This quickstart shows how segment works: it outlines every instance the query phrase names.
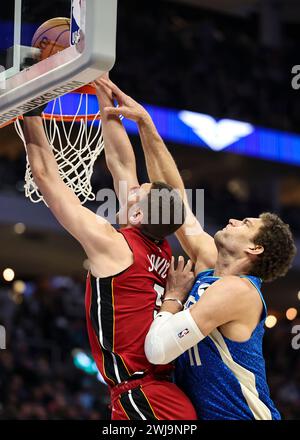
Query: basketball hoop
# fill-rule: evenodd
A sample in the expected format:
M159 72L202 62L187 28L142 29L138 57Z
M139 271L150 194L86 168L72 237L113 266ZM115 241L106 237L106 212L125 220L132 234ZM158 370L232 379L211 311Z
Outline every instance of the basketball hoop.
M42 115L47 139L53 150L58 166L61 177L79 198L82 204L95 200L95 195L92 190L91 179L95 162L104 148L104 144L101 126L101 118L95 89L92 85L87 85L69 94L61 96L50 102ZM37 186L34 181L28 158L27 159L25 178L25 195L34 203L45 201ZM17 133L22 140L26 149L26 143L20 119L16 119L14 123Z

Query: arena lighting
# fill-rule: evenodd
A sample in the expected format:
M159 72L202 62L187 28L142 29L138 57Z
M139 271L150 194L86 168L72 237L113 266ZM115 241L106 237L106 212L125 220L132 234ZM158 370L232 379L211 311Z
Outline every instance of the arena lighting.
M14 294L12 298L13 302L17 305L19 305L23 303L23 296L18 294Z
M295 319L296 318L298 313L297 309L293 308L289 308L286 312L286 318L291 321Z
M26 227L24 223L18 223L14 225L14 232L19 235L21 235L26 231Z
M242 122L224 119L218 121L210 116L197 113L168 109L144 105L151 115L160 134L164 140L195 147L213 150L217 155L220 151L254 157L259 159L268 160L300 166L300 135L296 135L255 126ZM130 121L124 119L123 123L129 133L138 134L137 126ZM196 127L196 121L202 121L198 129Z
M241 201L246 201L249 197L249 189L247 183L243 181L240 179L233 179L228 182L227 187L230 192L237 198Z
M24 293L26 289L26 285L24 281L20 280L16 280L13 284L13 288L14 292L18 294L22 294Z
M270 315L266 318L265 325L268 328L273 328L277 323L277 319L274 315Z
M215 120L213 117L203 114L186 111L182 111L178 113L179 119L185 124L192 129L195 134L200 138L214 151L222 151L228 146L253 133L255 129L251 124L227 119L223 119L219 121Z
M82 351L74 349L72 353L74 364L77 368L83 371L88 374L93 375L97 373L97 368L92 358Z
M3 272L3 277L5 281L9 282L13 281L15 276L15 272L10 268L6 268Z
M78 349L74 349L72 352L73 360L75 366L82 371L83 371L87 374L92 375L96 375L97 379L102 383L106 385L106 382L105 382L94 361L91 356L88 355L84 352Z

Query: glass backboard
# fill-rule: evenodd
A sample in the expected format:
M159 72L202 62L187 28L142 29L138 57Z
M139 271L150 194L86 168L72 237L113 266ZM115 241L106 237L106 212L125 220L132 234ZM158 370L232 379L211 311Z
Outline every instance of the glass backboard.
M112 69L115 59L117 9L117 0L11 0L1 5L0 20L0 127L27 111L90 82L103 73ZM45 22L57 18L59 21L51 21L51 26L42 27Z

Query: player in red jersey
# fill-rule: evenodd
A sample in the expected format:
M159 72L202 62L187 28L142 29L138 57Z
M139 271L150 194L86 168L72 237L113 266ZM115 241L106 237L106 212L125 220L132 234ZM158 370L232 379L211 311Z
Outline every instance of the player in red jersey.
M167 380L171 370L170 366L165 367L161 366L155 367L148 362L144 352L144 340L157 308L162 303L161 298L163 293L171 257L170 248L166 240L154 241L135 228L129 227L121 231L134 255L134 263L127 269L118 275L104 278L97 278L91 275L88 280L86 294L86 310L89 336L93 355L98 367L107 383L112 389L112 418L116 420L129 419L133 420L140 419L146 420L153 419L187 419L194 418L194 411L190 403L182 392L173 384ZM186 268L188 278L190 268Z
M81 205L79 200L61 179L52 150L47 140L40 115L36 111L24 116L24 128L28 156L35 182L41 191L48 206L62 226L81 243L90 261L91 272L87 279L86 300L86 310L88 330L93 355L98 367L110 388L112 400L112 419L117 420L148 420L161 419L165 420L196 419L196 413L190 401L168 377L171 367L155 367L147 361L144 351L144 342L156 309L160 307L171 259L171 251L165 237L178 229L184 221L184 208L181 196L168 185L159 183L139 185L136 176L135 163L132 147L121 122L118 117L103 117L103 131L106 147L106 159L113 176L117 193L120 180L126 181L130 190L135 187L135 203L131 206L129 226L119 232L109 223ZM185 268L181 259L178 270L183 281L177 288L187 289L193 278L190 262ZM107 95L100 83L96 83L98 98L101 106L112 105L112 98ZM159 222L151 222L151 216L158 205ZM166 207L170 214L170 221L166 224L163 218L163 211ZM156 190L165 190L157 205ZM119 194L122 204L127 201L128 194Z

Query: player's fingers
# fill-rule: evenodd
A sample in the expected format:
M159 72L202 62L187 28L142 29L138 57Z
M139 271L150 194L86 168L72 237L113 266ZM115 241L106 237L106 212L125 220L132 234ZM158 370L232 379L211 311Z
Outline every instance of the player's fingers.
M112 85L111 81L105 78L101 78L101 83L106 85L116 97L121 96L121 94L117 88Z
M102 78L99 78L95 81L94 82L97 86L97 84L101 84L101 85L106 87L110 89L112 89L109 86L109 84L106 78L100 77Z
M176 271L175 270L175 260L174 256L172 256L171 260L170 269L168 269L172 272Z
M125 94L113 81L109 78L108 77L107 81L114 92L115 91L117 93L125 95Z
M106 115L124 115L127 113L125 109L122 107L105 107L103 110Z
M116 99L125 103L127 104L125 105L131 106L136 103L135 102L135 101L126 94L117 86L109 79L108 81L104 79L104 81L106 81L107 86L110 87L111 90Z
M125 93L120 90L110 79L105 79L105 77L102 81L106 83L106 84L112 91L116 96L117 97L123 98L126 97Z
M100 78L99 78L92 82L90 84L97 89L102 88L106 88L110 90L110 93L112 93L111 90L108 86L105 80L106 79Z
M120 107L104 107L104 109L103 110L105 114L119 114L120 112Z
M108 81L110 81L109 74L109 72L105 72L100 78L100 79L104 79Z
M186 272L187 273L192 271L193 263L190 259L189 259L186 265L185 264L184 272Z
M183 256L179 256L178 260L177 271L182 272L184 268L184 260Z
M111 100L113 96L111 89L104 83L103 84L100 80L95 86L97 88L98 92L103 93L103 92L110 97Z

